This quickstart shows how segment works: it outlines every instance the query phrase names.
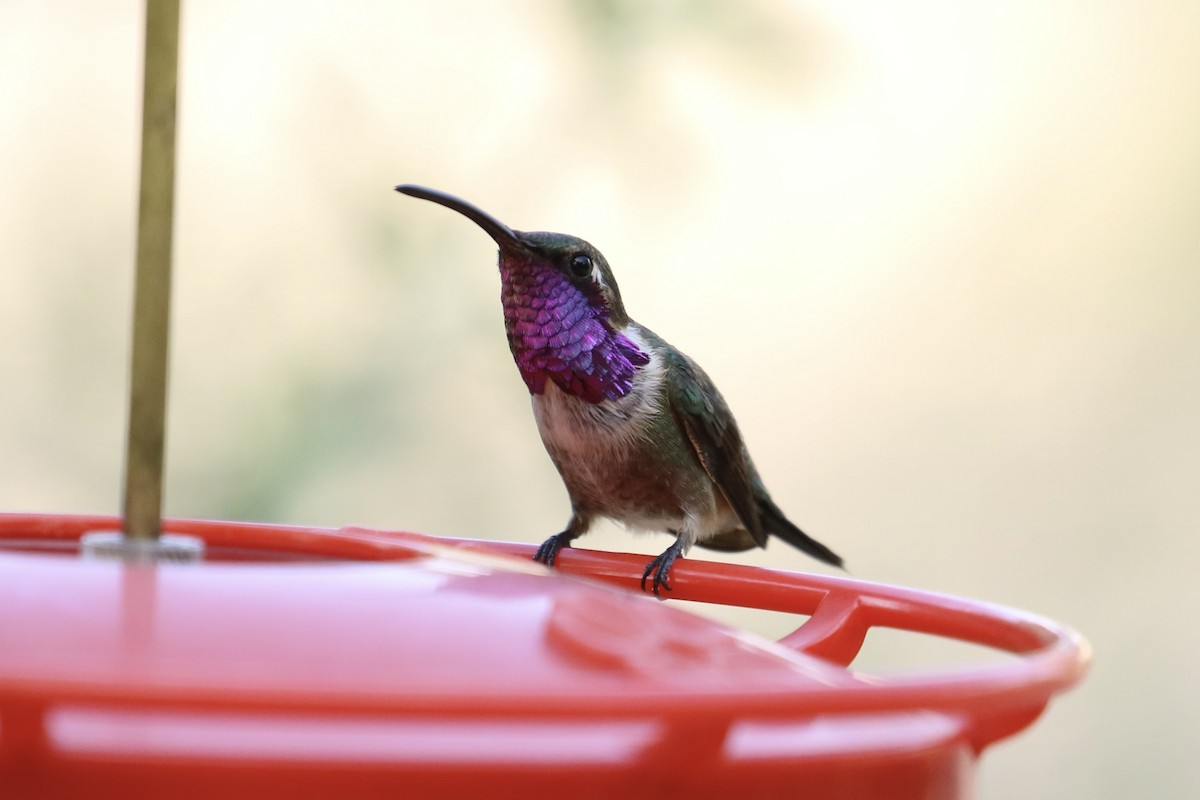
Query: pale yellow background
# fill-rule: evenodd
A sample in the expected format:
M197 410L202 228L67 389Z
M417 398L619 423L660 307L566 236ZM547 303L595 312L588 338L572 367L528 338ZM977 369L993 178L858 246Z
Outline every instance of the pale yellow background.
M945 2L305 2L188 2L184 20L176 282L166 508L169 514L336 525L353 523L534 542L562 527L566 497L540 445L502 333L494 248L481 231L447 211L392 193L394 182L421 182L464 195L518 228L559 230L587 237L610 257L632 315L698 359L723 388L774 496L798 523L845 555L855 576L973 596L1033 610L1080 628L1096 646L1094 673L1029 731L984 755L979 797L1196 798L1200 737L1200 589L1196 589L1200 403L1200 5L1193 0ZM140 4L131 0L6 1L0 16L0 510L114 512L119 500L140 102ZM739 560L804 570L815 564L779 544ZM611 528L588 543L657 553L667 538L635 539ZM898 663L920 661L901 636L873 653ZM745 623L778 634L785 622L752 618Z

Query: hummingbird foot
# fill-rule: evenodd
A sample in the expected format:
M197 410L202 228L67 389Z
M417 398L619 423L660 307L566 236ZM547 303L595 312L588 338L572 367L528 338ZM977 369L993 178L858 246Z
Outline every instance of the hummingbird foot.
M553 567L560 550L565 547L569 547L571 542L587 531L591 522L591 515L574 510L572 516L565 530L545 540L540 546L533 557L533 560L548 567Z
M678 538L668 549L652 560L645 569L641 581L641 590L646 591L647 580L652 578L652 590L654 595L660 599L664 599L659 588L671 591L669 573L676 559L682 555L682 541Z
M560 550L565 547L569 547L574 536L570 535L570 531L565 531L548 538L541 544L533 557L534 561L541 563L548 567L553 567L557 556Z

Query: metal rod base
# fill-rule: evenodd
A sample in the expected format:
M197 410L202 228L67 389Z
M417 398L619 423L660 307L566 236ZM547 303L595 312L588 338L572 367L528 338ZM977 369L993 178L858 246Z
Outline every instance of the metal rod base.
M80 552L83 558L91 560L120 560L139 563L164 562L195 562L203 559L205 544L203 540L193 536L174 534L164 534L155 539L145 539L129 537L118 531L93 531L84 534L80 539Z

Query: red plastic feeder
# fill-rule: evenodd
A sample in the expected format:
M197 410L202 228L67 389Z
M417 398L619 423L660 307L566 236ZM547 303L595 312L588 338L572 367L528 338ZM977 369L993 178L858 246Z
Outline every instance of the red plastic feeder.
M778 643L720 625L632 591L640 580L644 557L571 549L562 553L561 572L598 579L583 582L534 566L531 546L356 529L333 530L181 520L165 523L165 530L203 538L208 559L198 564L138 564L80 559L77 542L84 532L121 527L117 518L0 515L0 797L63 797L654 797L957 798L969 794L974 764L984 747L1031 724L1052 696L1081 679L1088 647L1075 633L1029 614L944 596L852 580L689 560L675 566L672 597L812 615ZM921 676L879 677L848 668L871 627L897 628L986 645L1021 656L1004 663Z

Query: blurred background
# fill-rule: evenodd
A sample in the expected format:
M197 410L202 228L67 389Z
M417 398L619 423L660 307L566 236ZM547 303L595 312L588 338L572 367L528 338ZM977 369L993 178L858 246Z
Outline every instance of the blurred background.
M394 194L393 183L419 182L463 195L517 228L565 231L588 238L611 260L631 314L697 359L720 385L776 498L795 521L845 556L854 576L982 598L1036 611L1081 629L1097 649L1093 673L1032 729L984 756L979 797L1192 798L1200 794L1194 760L1200 732L1197 558L1200 546L1200 5L1187 0L1118 3L1018 0L1009 3L553 0L329 3L209 0L184 7L176 255L166 512L178 516L379 527L536 542L563 526L567 497L540 443L503 335L493 243L449 211ZM0 2L0 510L112 513L119 509L136 201L142 11L138 0L63 0L50 4ZM668 542L606 528L583 545L658 553ZM730 559L794 569L821 567L781 545ZM731 620L777 636L786 620ZM900 663L915 658L901 639L883 655Z

